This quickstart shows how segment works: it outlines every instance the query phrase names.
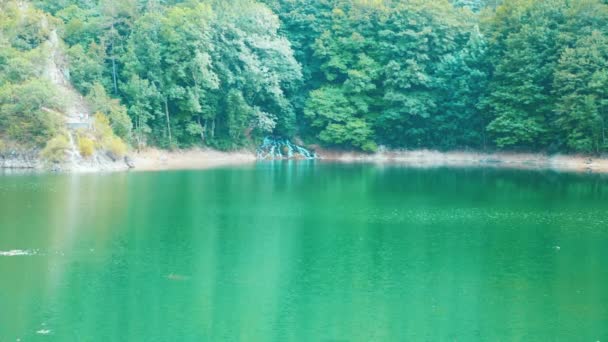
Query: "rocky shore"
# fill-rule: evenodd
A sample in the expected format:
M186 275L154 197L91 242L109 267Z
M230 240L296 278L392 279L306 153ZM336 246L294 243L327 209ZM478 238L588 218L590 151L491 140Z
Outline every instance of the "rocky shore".
M10 149L0 153L0 169L38 169L42 168L42 164L39 158L39 154L37 150L22 150Z
M443 167L481 167L548 170L571 172L608 173L608 158L577 155L553 155L526 153L487 153L460 151L446 152L427 150L397 151L383 151L372 154L345 151L327 150L317 148L316 152L321 162L390 164L424 168ZM34 151L0 155L0 169L50 171L80 173L97 172L178 170L201 169L226 166L232 166L255 163L257 159L255 152L246 150L230 152L196 148L197 149L170 151L154 149L130 153L127 157L112 161L108 156L99 154L87 159L82 159L61 164L50 164L42 162Z
M255 153L250 151L224 152L208 149L196 149L169 151L154 149L148 149L140 152L133 152L123 158L113 159L102 153L97 153L88 158L77 157L62 163L48 163L39 158L37 151L19 152L14 151L4 155L0 155L0 170L18 172L26 172L30 171L41 172L88 173L101 172L144 171L202 169L256 162Z

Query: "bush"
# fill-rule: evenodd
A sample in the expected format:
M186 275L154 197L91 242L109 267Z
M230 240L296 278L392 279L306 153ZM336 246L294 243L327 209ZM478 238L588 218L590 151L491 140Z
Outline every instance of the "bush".
M107 116L102 113L98 112L94 116L94 125L95 134L99 141L106 140L114 135L112 129L110 125L110 121Z
M66 157L66 152L69 148L69 142L68 138L62 135L58 135L48 141L45 147L41 152L42 158L49 162L56 163L60 163L65 161Z
M32 145L41 147L59 132L62 122L59 113L52 109L57 109L61 107L53 85L47 80L32 79L18 84L7 84L0 86L0 129L8 140L14 141L23 145Z
M87 158L93 155L95 149L93 140L92 140L85 136L80 136L78 140L78 145L79 151L82 157Z
M121 138L115 135L110 125L110 121L108 117L100 112L94 115L95 120L94 123L95 139L98 143L98 147L107 151L107 153L111 158L116 160L125 156L127 152L127 146Z
M132 123L130 117L128 116L126 107L120 104L119 100L110 98L101 84L95 82L87 96L87 100L93 111L104 114L108 120L107 121L108 126L113 132L117 136L124 140L128 140L130 137L132 129Z
M119 159L125 156L127 152L127 145L119 138L115 136L113 136L108 139L104 145L110 156L112 158L115 160Z
M371 141L366 141L361 147L361 149L365 152L369 153L373 153L378 151L378 146L375 142Z

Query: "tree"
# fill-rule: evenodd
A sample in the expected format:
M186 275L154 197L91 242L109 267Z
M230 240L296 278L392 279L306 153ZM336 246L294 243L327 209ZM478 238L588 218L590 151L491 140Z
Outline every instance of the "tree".
M213 5L216 15L212 25L212 39L213 49L211 54L213 69L219 80L219 87L210 94L214 110L207 113L204 117L211 124L205 126L212 138L232 137L229 145L239 146L250 133L257 133L281 135L290 135L295 130L295 118L292 104L286 94L295 87L302 77L300 67L294 58L289 42L279 34L279 19L265 6L255 2L243 0L231 2L214 1ZM273 132L264 132L265 128L274 127ZM239 108L240 113L236 113L232 107Z
M566 48L559 61L555 75L554 84L555 92L558 97L556 111L558 115L557 126L565 137L567 146L575 151L582 152L599 152L608 148L606 137L606 122L608 115L608 37L597 30L589 36L581 37L573 48Z
M446 1L433 2L415 1L403 3L381 2L344 2L338 3L332 11L332 24L316 41L315 54L321 61L320 67L326 83L332 85L332 95L338 94L347 100L336 103L349 106L342 110L332 105L331 110L350 113L351 117L343 122L356 121L362 123L374 132L369 141L378 141L393 147L404 147L439 146L450 144L441 141L442 137L434 132L433 122L441 121L440 116L445 115L438 104L448 90L437 80L447 73L446 60L455 55L466 45L474 31L466 22L470 13L458 12ZM330 109L319 105L318 97L328 91L326 86L321 86L319 92L313 91L305 112L309 118L316 118L312 113ZM312 123L313 132L325 143L331 138L317 122ZM335 124L331 126L331 132L337 132ZM454 129L453 134L462 134Z
M104 114L109 120L110 126L115 134L120 138L128 142L131 138L132 124L125 107L121 105L119 100L110 98L107 94L103 86L99 83L95 83L92 87L86 98L92 112Z
M293 107L286 95L301 78L300 68L294 58L288 41L278 34L279 22L277 17L265 6L253 1L242 0L233 2L209 1L200 3L194 2L168 8L162 8L146 14L137 20L129 40L129 48L124 61L124 65L122 95L129 106L129 112L140 124L147 126L152 134L161 127L156 121L159 117L155 113L164 112L164 128L169 146L172 140L179 145L206 143L221 147L237 147L252 134L289 134L294 131L295 121ZM141 93L154 94L149 101ZM150 107L160 105L162 110L153 109L151 114Z
M363 120L357 117L358 110L355 104L351 102L349 98L340 87L325 87L312 91L306 107L305 114L311 122L312 127L320 130L318 137L324 144L345 147L354 147L369 151L374 151L376 147L373 141L373 132L370 126Z
M486 22L486 31L489 37L489 61L493 66L492 79L488 87L489 91L483 102L483 109L489 113L491 120L487 128L497 146L503 148L544 149L559 150L563 143L559 126L563 126L563 121L556 117L558 99L553 88L556 71L563 51L576 43L578 37L589 34L592 29L605 30L605 23L608 19L606 6L596 1L578 0L573 1L555 0L538 2L527 0L508 0L496 10L495 16ZM587 112L592 109L587 105L583 106L579 103Z
M487 44L476 26L472 32L468 43L460 50L444 57L437 70L436 87L439 91L438 109L437 114L432 117L432 131L433 139L441 149L450 149L467 147L480 148L485 148L487 144L485 130L487 123L487 118L479 107L480 96L485 93L488 83L490 66L487 62Z
M61 130L61 116L62 104L58 102L58 97L54 92L54 88L48 81L32 79L19 84L8 84L0 87L0 134L6 137L10 140L18 142L27 146L41 147Z

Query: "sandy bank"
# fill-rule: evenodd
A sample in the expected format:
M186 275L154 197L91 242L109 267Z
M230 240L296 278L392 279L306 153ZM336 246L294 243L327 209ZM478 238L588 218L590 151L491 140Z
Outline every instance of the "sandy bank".
M317 153L322 161L350 163L364 163L391 164L425 168L440 167L483 167L548 170L576 172L608 173L608 159L578 155L551 155L527 153L487 153L455 151L451 152L441 152L429 150L399 151L386 151L373 154L317 149ZM187 169L206 169L216 167L246 164L256 162L256 155L251 151L223 152L207 149L197 149L177 151L167 151L155 149L150 149L145 151L131 155L136 171L172 170Z
M552 155L525 153L490 153L468 152L441 152L429 150L399 151L388 151L371 154L325 150L318 150L319 155L325 160L350 163L355 162L388 163L392 163L416 167L439 167L443 166L458 167L489 167L523 169L547 169L559 171L579 172L608 173L608 159L590 156L574 155Z
M488 153L455 151L451 152L441 152L429 150L399 151L386 151L370 154L321 149L317 148L316 151L321 161L348 163L361 163L390 164L424 168L443 167L482 167L561 171L574 172L608 173L608 158L600 158L592 156L572 155L551 155L527 153ZM129 164L134 167L130 170L137 171L185 170L207 169L216 167L244 165L256 162L256 154L251 151L222 152L210 149L195 148L197 149L171 151L152 149L129 153L128 163L122 160L112 161L101 158L82 160L73 165L63 165L59 171L69 173L106 172L129 171ZM7 158L0 156L0 169L5 171L29 169L42 171L55 170L44 166L41 161L34 159Z
M169 151L154 149L148 149L138 153L134 153L130 156L134 165L133 171L179 170L206 169L216 167L252 163L256 161L256 157L254 153L246 151L224 152L208 149L196 149L173 151Z

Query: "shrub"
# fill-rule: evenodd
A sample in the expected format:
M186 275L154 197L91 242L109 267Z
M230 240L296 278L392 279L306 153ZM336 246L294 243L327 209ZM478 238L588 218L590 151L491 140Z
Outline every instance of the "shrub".
M104 113L108 120L108 125L113 132L115 134L123 140L128 140L130 137L132 129L132 123L130 117L128 116L126 107L120 104L119 100L109 97L104 88L100 83L94 83L87 97L87 100L93 111L100 113Z
M115 136L113 136L108 139L104 145L107 150L110 157L116 160L125 156L127 152L127 145L119 138Z
M377 152L378 148L378 146L375 142L371 141L366 141L361 147L361 148L364 152L371 153Z
M114 135L108 117L102 113L99 112L94 115L94 126L95 134L100 141L106 140Z
M63 135L59 135L54 137L48 141L45 147L41 152L42 158L49 162L56 163L60 163L65 161L66 156L66 152L69 148L69 142L68 138Z
M94 124L95 136L95 140L99 143L99 147L107 151L107 153L111 158L116 160L125 156L127 152L127 146L121 138L115 135L111 127L109 118L105 115L101 113L97 113L94 117L95 119Z
M80 136L78 140L78 146L81 156L87 158L93 155L95 149L93 140L92 140L85 136Z
M62 106L56 95L55 89L49 81L41 79L33 79L17 84L7 84L0 86L0 129L9 140L25 145L41 147L59 132L62 123L61 118L55 110Z

